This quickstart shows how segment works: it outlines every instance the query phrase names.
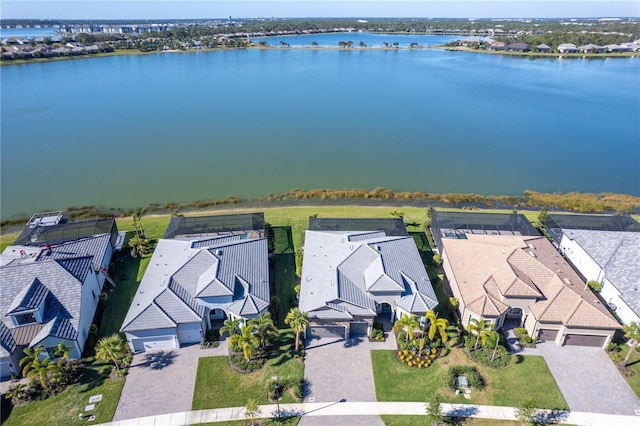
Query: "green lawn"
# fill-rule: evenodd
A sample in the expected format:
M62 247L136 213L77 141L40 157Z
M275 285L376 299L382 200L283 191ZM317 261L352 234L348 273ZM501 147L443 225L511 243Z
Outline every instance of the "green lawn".
M461 349L453 348L451 354L439 360L427 369L418 369L407 367L397 361L393 351L385 350L371 351L377 399L381 401L423 401L436 391L441 397L443 402L460 403L470 403L488 405L518 406L529 396L533 397L540 408L557 409L569 409L554 380L543 358L536 356L527 356L503 369L492 369L475 363L467 358ZM479 371L487 385L483 391L473 390L471 399L467 400L447 388L445 384L446 369L452 365L474 365Z
M95 411L90 412L96 416L95 424L111 421L115 412L120 395L125 382L123 378L113 379L107 378L113 365L97 362L85 369L80 378L79 383L72 385L62 393L46 400L33 402L23 406L13 407L3 425L7 426L40 425L48 424L65 425L75 425L86 424L86 420L79 420L79 414L84 412L84 407L88 404L89 397L95 395L102 394L104 399L96 405ZM6 413L2 413L4 418Z
M141 258L132 258L126 251L119 254L115 260L116 268L112 278L116 283L118 287L108 293L109 299L104 312L99 330L99 337L107 336L114 333L118 333L144 274L151 258L151 253Z
M638 397L640 399L640 354L637 349L636 352L631 355L628 368L630 368L635 374L631 377L627 377L625 378L630 386ZM627 345L622 345L621 357L625 358L631 348Z
M260 404L269 404L267 393L272 376L277 376L282 380L286 377L297 379L302 379L304 370L303 364L291 358L289 351L293 343L293 332L289 330L281 330L278 343L279 353L261 369L249 374L240 374L231 369L227 357L223 356L199 358L192 410L228 407L245 406L248 399L255 399ZM285 391L281 403L301 402Z
M383 423L387 426L406 426L427 425L426 417L414 415L409 415L405 416L399 415L383 415L381 416ZM463 426L491 426L495 425L502 426L513 426L520 425L520 422L506 420L488 419L466 418L456 418L456 422L451 424Z

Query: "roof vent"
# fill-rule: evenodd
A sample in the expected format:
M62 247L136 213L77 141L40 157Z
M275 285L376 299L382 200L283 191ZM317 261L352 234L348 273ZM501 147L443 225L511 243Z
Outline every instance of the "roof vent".
M528 252L532 257L536 258L537 257L535 253L533 252Z
M563 279L565 283L569 285L573 285L570 279L566 277L563 278Z
M220 256L220 255L224 254L223 253L222 249L217 249L216 251L216 255Z
M501 253L504 254L505 252L503 248L500 248Z
M528 247L533 250L534 250L536 249L534 245L530 243L528 243Z
M381 246L380 245L376 245L376 249L379 253L381 250Z

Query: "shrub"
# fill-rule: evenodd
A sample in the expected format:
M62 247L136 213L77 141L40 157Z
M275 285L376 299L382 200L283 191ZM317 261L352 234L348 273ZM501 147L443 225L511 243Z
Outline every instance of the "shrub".
M481 390L485 387L485 383L483 378L475 367L471 366L459 365L457 366L453 366L448 369L446 378L448 387L452 389L456 389L456 379L458 376L463 375L467 377L470 387L476 389Z
M517 328L516 327L514 331L515 333L517 338L520 338L527 335L528 334L526 329L521 327Z
M595 292L599 292L602 288L602 283L599 282L595 280L589 280L588 283L587 283L590 289Z
M468 356L475 361L487 366L495 368L499 368L507 366L511 360L511 355L504 346L499 345L497 349L495 357L493 361L490 359L492 358L494 349L492 348L486 348L480 347L476 350L467 352Z

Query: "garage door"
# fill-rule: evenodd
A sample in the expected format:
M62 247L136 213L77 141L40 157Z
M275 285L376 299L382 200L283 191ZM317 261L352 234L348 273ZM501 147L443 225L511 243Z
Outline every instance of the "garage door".
M200 330L192 329L187 329L183 330L178 327L177 334L180 344L199 343L202 339L202 334Z
M326 326L314 326L310 327L310 334L311 338L344 338L345 332L345 326L336 326L328 325Z
M12 373L11 365L10 362L6 361L2 361L1 363L0 361L0 378L4 379L10 377Z
M565 337L564 345L584 346L599 347L603 347L606 340L606 336L589 335L567 334Z
M132 339L132 343L135 353L142 352L151 350L170 349L175 349L176 347L175 340L174 336L161 336L163 337L158 337L139 339Z
M368 327L368 323L366 322L351 322L350 327L350 336L352 337L361 336L365 336L367 335Z
M558 330L548 329L540 329L539 332L539 339L542 341L555 341L555 340L557 336Z

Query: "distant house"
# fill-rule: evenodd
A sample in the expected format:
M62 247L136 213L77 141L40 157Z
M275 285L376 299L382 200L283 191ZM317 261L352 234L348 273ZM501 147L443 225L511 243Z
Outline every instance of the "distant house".
M101 232L88 236L79 231L82 222L69 223L57 223L50 226L56 229L52 234L47 224L38 224L25 230L21 236L30 235L28 239L18 239L14 245L7 247L0 257L0 280L2 284L2 296L0 300L1 323L0 328L0 370L2 378L14 374L19 375L18 361L23 357L23 348L43 345L47 355L54 357L55 348L61 341L71 347L70 358L80 358L83 351L98 302L98 297L108 279L107 272L114 248L112 234ZM51 243L38 240L40 236L56 234L57 238L52 238Z
M640 321L640 223L627 216L581 215L568 215L550 214L544 227L553 238L553 243L586 280L595 280L602 284L600 295L608 305L625 324Z
M539 52L543 52L547 53L551 51L551 47L545 44L540 44L536 46L536 51Z
M259 236L259 230L250 228L241 229L245 223L255 224L253 218L261 219L262 229L264 233L264 219L262 214L255 214L174 218L164 238L159 241L121 328L132 351L137 352L158 349L171 349L200 342L208 329L219 328L223 319L239 319L245 322L268 311L270 295L267 239Z
M506 46L507 45L503 42L500 42L496 41L491 43L487 46L487 50L491 50L496 51L505 50Z
M529 44L527 43L523 43L519 42L517 43L511 43L507 45L507 50L509 51L520 52L524 52L529 50Z
M400 230L394 223L390 227L384 218L376 226L375 219L344 219L321 219L326 224L316 223L314 227L323 229L306 231L300 294L300 309L309 315L310 324L308 331L311 337L333 337L366 336L371 330L374 319L379 316L381 321L392 321L404 315L416 315L423 325L426 312L436 306L438 302L413 238L404 231L404 235L398 235ZM360 229L369 226L369 231Z
M586 44L588 45L579 46L578 49L580 52L587 53L601 53L606 51L606 47L600 46L593 44Z
M564 44L560 44L556 50L560 53L578 53L579 51L575 44L570 43L566 43Z
M624 52L628 52L632 51L632 48L620 45L612 44L611 45L607 45L603 47L605 48L607 52L618 53Z
M521 235L518 228L510 228L507 221L513 221L513 215L503 215L506 221L499 223L493 217L478 213L468 219L472 232L450 232L451 226L446 214L437 213L432 219L432 231L438 235L438 248L442 254L443 265L451 291L458 300L462 325L466 327L474 318L487 320L497 329L504 327L524 327L530 336L559 345L571 345L605 347L611 340L614 333L620 326L604 305L594 298L591 291L545 237Z

